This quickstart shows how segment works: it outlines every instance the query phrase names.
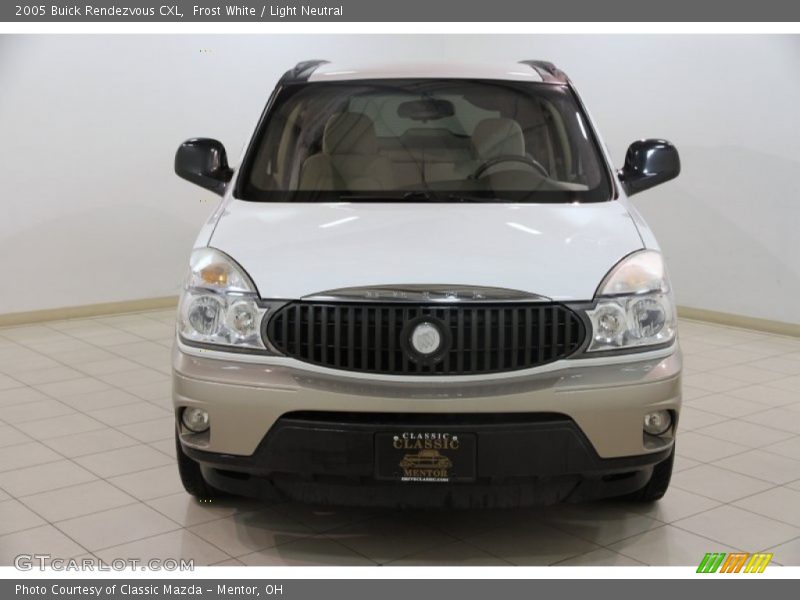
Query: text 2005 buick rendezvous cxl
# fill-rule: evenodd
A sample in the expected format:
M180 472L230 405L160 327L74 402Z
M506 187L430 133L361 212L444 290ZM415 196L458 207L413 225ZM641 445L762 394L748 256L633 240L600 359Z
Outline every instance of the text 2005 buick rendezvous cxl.
M222 144L210 139L190 139L179 148L174 165L179 176L223 195L222 202L197 238L180 304L174 358L174 398L179 467L187 492L204 498L221 490L248 495L282 494L303 500L363 505L428 506L510 506L626 495L646 502L662 497L670 481L681 392L675 304L661 253L652 233L627 197L675 177L681 168L675 147L659 139L632 143L623 168L617 173L568 77L550 63L535 60L500 66L408 65L360 69L308 60L286 73L270 98L238 169L230 170Z

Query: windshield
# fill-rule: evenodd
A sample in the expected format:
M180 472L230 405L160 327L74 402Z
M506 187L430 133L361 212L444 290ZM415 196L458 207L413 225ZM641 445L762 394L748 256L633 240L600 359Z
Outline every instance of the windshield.
M371 202L596 202L610 199L610 185L592 133L575 98L567 87L527 82L429 79L403 80L394 79L290 84L279 91L247 154L236 195L246 200L288 202L366 201Z

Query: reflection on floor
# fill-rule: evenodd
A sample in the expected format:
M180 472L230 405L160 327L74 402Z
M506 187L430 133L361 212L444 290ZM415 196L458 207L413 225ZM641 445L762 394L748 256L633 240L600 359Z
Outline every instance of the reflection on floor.
M800 564L800 340L688 321L680 325L686 364L683 411L674 483L664 500L649 508L616 501L525 510L470 512L423 512L317 508L293 503L263 504L233 498L200 505L183 492L175 470L169 377L173 310L65 321L0 329L0 565L9 565L17 553L46 553L63 558L95 555L101 559L166 557L195 559L195 564L460 565L696 565L707 551L772 551L778 564Z

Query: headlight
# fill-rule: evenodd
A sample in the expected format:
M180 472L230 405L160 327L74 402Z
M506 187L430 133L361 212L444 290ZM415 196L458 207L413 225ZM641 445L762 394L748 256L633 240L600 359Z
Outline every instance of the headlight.
M630 255L618 263L603 280L596 294L596 305L586 313L592 324L592 339L587 351L623 349L663 344L672 341L676 334L676 315L671 290L661 254L652 250L643 250Z
M266 350L260 334L260 326L267 309L258 305L258 294L254 284L240 266L224 253L211 248L201 248L191 254L190 267L179 308L179 332L183 341L249 349Z

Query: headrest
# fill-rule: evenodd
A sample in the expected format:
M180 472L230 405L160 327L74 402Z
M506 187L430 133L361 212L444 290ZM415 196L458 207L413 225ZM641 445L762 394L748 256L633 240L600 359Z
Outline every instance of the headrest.
M377 141L373 120L363 114L350 112L336 114L330 117L326 124L323 135L323 153L328 154L349 154L372 155L377 154Z
M525 155L525 144L521 127L515 120L504 118L488 118L479 122L472 135L472 142L478 156L483 159L488 159L503 155L509 155L520 156Z

